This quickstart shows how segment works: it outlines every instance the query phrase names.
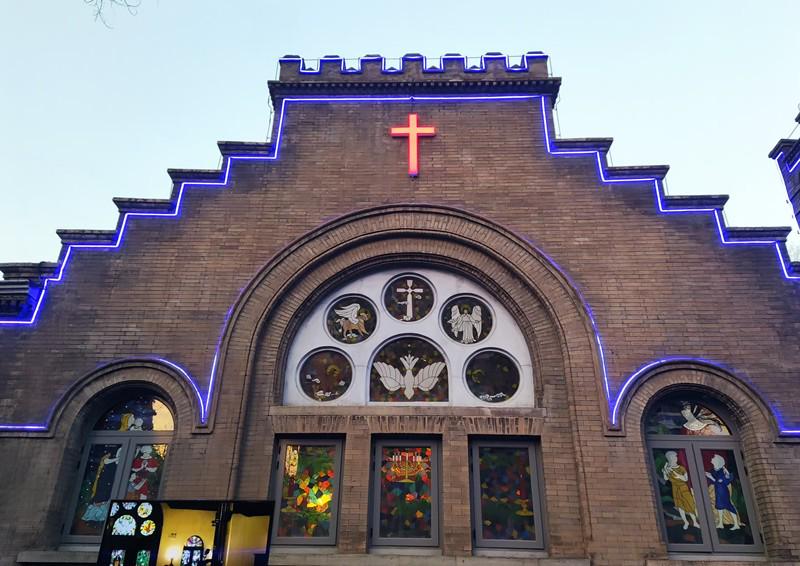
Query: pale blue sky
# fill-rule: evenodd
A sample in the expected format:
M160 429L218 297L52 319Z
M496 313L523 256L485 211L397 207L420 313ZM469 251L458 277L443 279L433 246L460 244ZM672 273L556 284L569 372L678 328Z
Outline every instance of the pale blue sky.
M118 9L107 14L112 30L93 20L91 10L80 0L0 1L0 162L3 171L0 225L0 262L56 260L59 248L56 228L113 229L117 215L111 197L167 197L171 188L166 168L213 168L219 164L216 140L264 140L268 131L267 80L274 78L277 59L288 52L314 58L331 53L353 58L370 52L395 57L412 51L435 57L449 51L478 56L492 50L516 55L532 49L550 53L554 73L564 79L558 108L562 134L567 137L614 136L612 155L615 164L669 164L668 186L671 193L731 193L726 215L736 225L788 225L792 216L776 166L766 155L777 141L791 132L800 101L800 71L796 65L800 44L800 0L742 1L511 1L296 2L197 0L144 0L136 17Z

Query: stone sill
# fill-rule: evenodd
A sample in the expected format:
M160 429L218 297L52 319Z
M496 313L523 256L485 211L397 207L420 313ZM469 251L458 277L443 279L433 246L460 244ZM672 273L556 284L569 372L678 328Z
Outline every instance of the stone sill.
M379 553L360 554L312 553L300 553L286 552L273 548L270 554L269 564L272 566L407 566L410 562L408 554L402 551L408 549L397 549L397 553L387 553L388 549L384 549ZM451 556L414 554L413 559L414 566L572 566L590 566L590 559L577 559L537 557L535 552L529 556L512 558L495 554L484 556Z
M18 554L16 560L18 564L87 564L96 565L98 557L98 551L82 550L78 551L58 550L53 551L23 551Z
M315 406L302 406L276 405L269 408L269 416L310 416L314 417L327 416L384 416L390 413L393 416L446 416L463 417L467 416L488 417L513 417L542 418L546 417L546 409L533 407L519 407L513 408L453 406L444 405L434 406L412 406L394 403L390 406L384 405L373 405L359 406L347 405L319 407Z
M644 566L738 566L755 564L760 563L768 563L774 566L779 566L784 565L789 566L797 563L791 562L779 562L769 561L764 555L724 555L682 554L677 553L670 554L668 559L647 559Z

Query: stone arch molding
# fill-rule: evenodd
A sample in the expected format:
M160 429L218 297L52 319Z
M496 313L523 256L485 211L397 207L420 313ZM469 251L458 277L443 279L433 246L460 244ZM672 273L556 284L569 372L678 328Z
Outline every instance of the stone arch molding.
M219 352L216 383L209 414L211 427L217 414L245 413L246 402L266 407L281 402L285 353L298 325L318 300L348 279L382 267L423 262L432 267L456 271L476 281L499 299L518 321L530 347L533 361L537 404L541 405L544 383L565 383L571 397L573 387L593 388L597 395L596 409L599 419L608 416L602 385L602 360L589 311L574 285L546 255L518 235L479 216L458 209L428 205L404 204L362 210L334 220L297 239L274 256L243 292L232 309Z
M656 364L637 378L635 384L620 401L620 421L623 431L628 430L635 431L639 430L643 417L654 399L669 391L678 389L702 391L714 397L724 405L734 417L741 434L750 433L766 441L772 440L780 434L780 428L774 414L759 394L742 380L725 369L711 362L688 359L684 360L676 359Z

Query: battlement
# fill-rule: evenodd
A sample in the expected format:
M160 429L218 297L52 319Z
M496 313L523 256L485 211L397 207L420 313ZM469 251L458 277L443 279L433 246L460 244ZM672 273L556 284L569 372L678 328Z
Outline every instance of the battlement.
M280 59L279 83L306 83L345 82L349 83L382 82L488 81L519 81L549 78L548 55L538 51L532 51L520 56L509 56L494 51L474 59L455 53L449 53L436 59L429 59L420 54L413 53L404 55L398 59L389 59L379 55L366 55L355 60L345 59L337 55L327 55L317 60L308 60L296 55L287 55Z

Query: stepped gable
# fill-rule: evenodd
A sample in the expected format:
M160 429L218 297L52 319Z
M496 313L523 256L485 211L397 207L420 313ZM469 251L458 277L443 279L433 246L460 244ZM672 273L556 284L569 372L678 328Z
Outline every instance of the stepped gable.
M792 205L794 214L796 218L800 218L800 138L796 139L781 139L772 150L769 154L769 157L775 160L778 165L785 183L789 199ZM800 114L798 114L794 120L800 125Z
M62 243L58 262L0 264L4 276L0 283L0 301L0 324L28 325L33 323L44 302L48 281L60 281L73 248L109 249L120 246L128 216L174 217L178 215L184 188L207 186L226 187L232 162L236 160L278 160L281 132L280 126L286 103L312 102L320 97L341 98L349 97L374 98L384 94L401 101L418 96L508 96L541 104L545 141L552 155L592 155L596 157L598 174L602 182L649 184L653 187L657 211L664 213L714 213L720 239L723 244L774 245L786 279L800 279L800 262L791 260L785 242L791 227L730 227L726 225L723 210L728 195L667 195L662 182L669 168L665 165L629 166L610 166L606 157L614 138L554 138L547 125L548 107L554 107L562 79L550 75L547 55L537 50L516 58L494 52L484 54L474 65L462 54L451 53L431 60L415 52L394 60L378 55L366 55L353 62L336 55L325 56L312 63L297 55L287 55L280 59L279 80L267 83L277 112L273 125L273 139L263 142L217 141L223 161L220 169L167 169L173 184L169 199L113 198L120 214L115 230L57 230ZM800 177L800 140L781 140L769 155L783 165L782 172ZM795 213L800 209L800 183L798 179L794 192Z

